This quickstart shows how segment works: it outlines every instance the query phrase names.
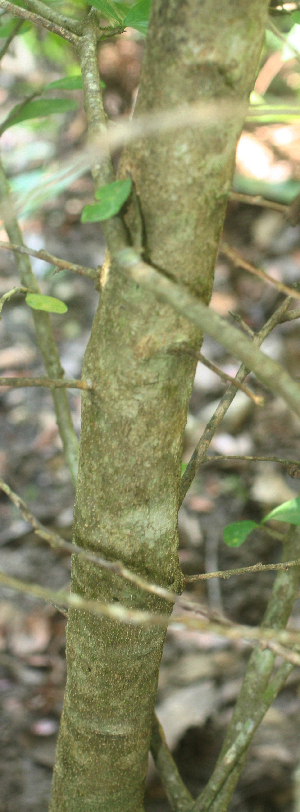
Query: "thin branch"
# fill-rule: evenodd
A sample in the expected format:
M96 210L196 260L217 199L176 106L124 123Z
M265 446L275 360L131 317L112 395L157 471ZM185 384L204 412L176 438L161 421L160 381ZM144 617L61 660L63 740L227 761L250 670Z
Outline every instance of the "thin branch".
M298 319L300 316L300 309L295 309L290 311L281 319L280 323L284 323L293 320Z
M117 603L110 604L84 598L78 594L65 592L64 590L55 591L22 581L21 579L12 577L0 570L0 583L6 587L52 603L58 606L69 606L80 611L87 611L98 617L107 617L120 622L146 627L157 626L165 628L174 626L177 631L190 630L208 632L227 638L232 641L245 640L251 645L257 642L264 650L269 647L269 643L277 642L283 647L280 656L290 662L290 649L285 647L300 645L300 634L299 630L291 628L284 630L246 626L238 624L229 625L229 621L213 622L206 617L197 617L186 614L182 615L178 614L169 615L152 613L146 611L129 609ZM203 610L196 610L204 614Z
M0 488L20 511L24 519L31 525L38 536L49 543L52 547L57 548L76 555L89 562L97 565L133 583L144 590L157 595L172 603L177 599L179 604L184 608L204 615L208 621L216 621L223 626L235 628L235 624L216 613L186 598L180 598L174 593L162 587L150 583L141 577L130 571L120 562L111 562L72 543L65 540L54 532L44 527L32 513L26 503L0 478ZM287 570L291 566L299 566L300 560L283 564L251 567L244 568L244 571L267 569ZM234 570L222 573L220 577L229 577L238 571ZM207 577L218 577L219 573L207 574ZM197 576L184 579L190 581L197 579ZM289 652L284 656L288 657Z
M88 140L91 158L91 171L94 183L96 189L115 180L115 174L108 145L105 143L107 138L107 122L103 104L102 91L99 72L97 42L97 16L92 10L85 21L83 27L83 33L78 43L77 49L83 82L84 102L88 128ZM116 253L128 245L127 233L121 216L116 216L102 222L102 226L110 254ZM101 158L94 155L94 145L99 138L103 140L103 145Z
M227 809L245 760L247 750L256 728L258 710L263 702L271 678L278 649L274 650L262 650L258 647L253 651L247 666L243 682L226 735L223 746L214 771L204 790L197 799L191 812L218 812L222 809ZM283 636L288 634L287 630L281 631L286 625L294 602L298 596L299 576L299 568L277 573L265 614L261 630L264 635L266 630L274 633L272 643L284 643ZM289 559L299 557L300 535L299 528L293 526L287 534L283 550L283 564ZM292 651L294 662L300 656L297 651ZM237 736L239 730L241 737Z
M273 285L281 292L285 293L287 295L291 295L300 300L300 292L295 288L294 290L290 287L276 280L267 274L261 269L244 260L241 254L237 250L230 247L225 242L221 242L219 249L220 253L226 256L235 266L240 267L255 275L264 281Z
M287 571L289 568L300 567L300 559L293 560L282 563L270 564L265 565L260 562L254 565L226 570L199 574L191 576L184 576L184 581L186 584L196 582L200 580L209 580L215 578L221 578L226 580L233 576L243 575L247 573L271 571Z
M214 454L213 456L207 457L203 459L203 463L211 462L216 461L238 460L245 461L265 461L278 463L287 467L287 468L299 470L299 476L300 474L300 461L293 460L289 460L275 456L261 456L239 455L224 455ZM295 476L295 470L293 475Z
M245 385L239 382L229 374L223 371L203 355L202 353L195 350L187 345L181 345L183 346L169 351L173 353L185 352L195 358L212 371L221 378L224 382L228 383L229 380L237 389L241 389L255 404L260 406L264 405L264 397L256 395Z
M76 483L78 460L78 441L73 425L67 393L64 389L53 389L52 393L58 427L74 487ZM59 355L48 313L33 310L32 315L36 330L37 342L42 354L49 379L63 378L64 371L61 366ZM22 246L23 242L22 233L15 215L9 187L1 162L0 163L0 211L10 243ZM16 252L15 257L22 285L38 293L40 292L36 279L33 273L30 261L28 256L24 256Z
M260 195L252 195L240 193L233 191L229 193L229 200L247 204L255 206L262 207L274 210L284 214L286 214L289 208L287 205L266 199Z
M23 23L23 19L20 19L16 24L7 38L3 46L0 51L0 62L7 51L12 41L17 34L21 27Z
M4 480L0 479L0 488L20 511L23 517L33 528L36 534L48 543L53 547L78 556L85 560L111 572L133 583L140 588L150 593L155 594L173 604L176 599L177 594L157 585L149 583L146 579L130 571L120 562L111 562L91 552L85 550L81 547L65 540L56 533L43 526L39 521L32 513L27 505L22 498L17 495Z
M150 749L158 772L160 776L169 801L171 805L173 812L187 812L187 808L195 801L182 780L174 760L167 744L164 732L156 715L154 714L151 737L151 742Z
M80 35L82 27L82 22L80 21L61 14L54 9L39 0L26 0L26 8L30 11L37 14L43 18L75 34Z
M206 460L206 453L209 446L215 433L233 400L237 390L232 384L224 394L220 401L214 414L208 423L194 451L181 480L180 489L179 505L181 505L186 494L196 474L198 468L203 461ZM275 311L253 340L254 344L259 347L265 339L277 325L286 312L292 301L292 297L288 297ZM247 376L249 371L246 365L242 364L236 375L236 380L243 382Z
M96 269L72 263L66 260L60 259L46 251L42 250L35 250L22 245L22 246L15 244L5 242L0 240L0 248L17 253L35 257L45 261L51 263L61 270L69 270L84 276L89 277L96 281L99 279L99 273Z
M214 311L188 292L184 286L175 283L146 263L142 261L133 249L129 248L119 252L116 257L121 272L125 273L138 284L152 291L158 299L168 303L177 311L209 335L236 357L240 358L256 375L258 379L274 393L282 396L296 414L300 417L300 387L279 364L265 355L236 328L232 326Z
M4 386L17 388L28 387L43 387L51 389L60 388L65 388L87 390L92 390L93 386L90 382L82 380L52 379L44 377L35 378L31 377L27 378L20 377L0 377L0 386Z
M60 36L69 42L74 46L76 46L79 39L77 35L63 27L41 16L22 7L17 6L7 0L0 0L0 8L10 13L14 17L19 17L38 26L46 29Z
M255 334L251 327L247 324L241 316L240 314L230 311L229 312L229 313L232 317L242 328L251 339L251 340L254 338Z
M283 687L287 679L293 668L292 664L285 662L278 669L274 677L271 681L268 686L250 719L245 719L243 726L232 748L228 750L224 757L224 761L222 765L214 771L214 777L211 781L211 796L216 798L221 791L223 786L235 767L246 752L255 732L259 726L267 711ZM197 802L188 812L198 812L198 808Z
M16 294L27 293L28 289L24 287L18 287L16 286L1 296L0 301L0 314L6 301L9 301L12 297L12 296Z

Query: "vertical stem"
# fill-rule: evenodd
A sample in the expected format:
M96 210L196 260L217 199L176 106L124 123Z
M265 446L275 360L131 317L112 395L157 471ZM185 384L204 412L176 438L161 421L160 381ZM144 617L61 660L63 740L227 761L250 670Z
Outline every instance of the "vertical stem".
M75 542L110 559L121 559L127 566L152 581L179 592L182 581L178 558L178 504L183 436L195 366L194 358L169 351L184 342L198 349L202 333L169 305L158 302L154 294L120 274L116 253L129 242L121 217L106 224L106 236L111 257L102 281L102 293L85 356L83 372L91 380L95 390L83 394L81 443L74 523ZM132 174L145 224L145 250L151 263L208 302L212 287L215 259L233 173L236 142L242 126L241 106L252 88L263 39L268 0L224 0L219 4L194 0L153 0L136 113L173 108L179 104L225 97L237 102L237 118L226 127L203 121L198 130L191 127L142 139L127 150L121 160L120 177ZM69 613L67 632L68 676L56 758L50 812L143 812L144 784L160 662L165 634L163 629L128 627L107 618L99 619L73 609ZM72 561L72 590L79 594L136 608L168 613L171 606L87 562ZM89 18L79 50L90 133L97 136L103 125L95 39ZM93 170L96 184L112 179L109 163ZM129 232L135 216L128 201Z
M273 670L276 654L267 649L263 650L259 647L254 650L250 658L245 674L242 686L216 767L208 784L193 806L192 812L220 812L227 808L244 765L250 743L257 726L255 718L259 704L268 688L269 681ZM292 568L286 571L281 571L277 574L265 614L262 626L278 630L285 627L295 600L298 594L299 576L300 568ZM283 562L299 557L300 539L300 531L298 527L292 527L287 535L283 553ZM228 752L234 747L241 732L249 724L249 733L236 751L232 771L228 774L227 766ZM224 778L222 783L222 773Z
M61 437L68 466L74 486L76 485L78 458L78 442L71 416L67 392L62 389L53 389L52 394L58 428ZM33 310L32 313L35 326L38 345L41 351L49 378L63 378L64 372L61 366L57 347L53 333L49 313ZM0 204L1 214L10 242L23 246L22 233L14 213L9 186L0 161ZM15 258L22 284L36 292L39 292L39 287L33 273L29 256L15 253Z

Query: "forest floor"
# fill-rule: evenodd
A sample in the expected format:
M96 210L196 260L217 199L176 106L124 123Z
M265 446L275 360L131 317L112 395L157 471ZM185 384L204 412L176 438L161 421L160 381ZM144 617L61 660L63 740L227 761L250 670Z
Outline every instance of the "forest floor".
M0 812L47 812L56 741L65 685L65 618L56 608L1 588L0 606ZM209 633L188 632L168 630L159 680L157 711L182 775L193 794L197 794L209 778L240 687L250 648L243 640L235 643ZM298 494L297 479L289 476L285 467L276 462L214 459L202 466L185 499L179 515L181 567L186 575L280 560L280 544L257 531L240 549L227 548L222 539L223 527L239 518L259 521L268 510ZM55 421L50 391L43 389L12 389L0 388L0 474L23 499L42 523L54 529L71 540L74 495ZM254 737L245 768L231 805L231 812L298 812L294 776L300 753L300 668L295 667L285 686ZM265 407L256 405L240 390L210 446L214 454L300 459L300 425L281 400L273 397L249 375L250 387L265 398ZM22 223L26 244L35 249L44 248L59 257L96 267L104 260L104 241L98 224L80 224L81 207L94 196L90 177L77 178L66 191L44 205L41 213L28 214ZM300 226L292 228L280 213L244 203L230 201L223 238L242 253L243 257L288 286L300 280ZM8 499L1 496L0 569L13 576L57 590L70 587L70 556L55 551L39 540ZM80 377L82 360L96 304L94 282L66 271L55 274L39 259L32 264L44 291L67 302L68 314L51 317L66 377ZM239 147L236 166L244 176L258 181L299 180L300 127L273 125L244 131ZM274 285L266 284L245 270L233 267L222 253L217 262L212 307L224 317L237 312L251 329L258 332L282 298ZM236 622L257 625L261 620L275 575L267 572L192 584L187 593ZM30 310L17 297L5 306L1 328L0 370L2 375L44 375L44 368L35 341ZM127 113L136 86L141 52L141 44L120 38L119 43L106 45L99 56L106 85L106 107L112 118ZM186 463L226 386L215 373L198 363L186 431L184 457ZM264 344L264 351L284 365L295 378L299 374L300 328L297 320L278 326ZM170 808L151 760L147 782L146 812L167 812ZM225 372L234 375L239 364L207 336L202 347L202 353ZM0 295L19 283L14 259L7 252L1 252ZM18 171L17 143L20 131L15 127L5 133L4 150L12 171ZM62 150L79 145L85 125L82 111L72 121ZM38 146L48 152L42 136L25 128L28 155ZM80 431L80 394L70 389L69 397L76 430ZM300 599L293 608L293 627L300 627ZM34 168L36 159L25 158L26 167Z

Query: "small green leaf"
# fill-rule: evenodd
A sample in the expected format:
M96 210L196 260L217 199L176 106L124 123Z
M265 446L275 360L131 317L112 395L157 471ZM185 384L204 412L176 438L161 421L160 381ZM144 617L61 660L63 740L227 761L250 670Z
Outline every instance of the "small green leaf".
M10 20L5 24L0 27L0 38L5 38L9 36L16 24L15 18L14 20Z
M262 524L270 520L275 520L285 522L296 525L300 525L300 496L288 501L278 506L265 516L261 523Z
M120 210L130 194L132 183L131 179L127 178L126 180L115 181L102 187L95 192L95 197L99 202L96 204L88 205L84 207L81 218L82 222L93 222L105 220L117 214Z
M259 526L256 522L249 520L245 520L243 521L235 522L226 526L223 532L223 539L227 546L232 547L238 547L244 542L247 537L253 530Z
M132 7L123 21L123 25L126 27L128 26L134 28L143 34L147 33L149 19L151 7L151 0L142 0Z
M187 464L186 463L182 463L181 470L181 477L182 477L187 467Z
M113 2L110 0L93 0L92 4L97 10L101 12L108 21L113 24L122 24L123 15L118 7L118 4ZM91 5L90 0L84 0L90 5Z
M42 99L30 101L23 107L19 104L13 109L1 127L1 134L10 127L16 124L27 120L46 116L51 114L64 113L77 108L77 102L69 99Z
M0 39L8 37L16 26L16 19L12 19L5 24L0 27ZM18 36L27 32L31 28L31 24L25 21L19 29L17 35Z
M75 74L77 75L68 76L50 83L43 88L43 92L54 89L69 90L83 90L83 83L81 74ZM104 88L106 87L105 83L101 79L101 87Z
M291 17L294 24L300 24L300 12L299 10L297 11L292 12Z
M82 77L81 74L71 76L67 76L61 79L52 82L46 85L43 89L45 91L54 89L69 90L73 90L82 89L83 87Z
M41 294L37 294L27 293L25 298L26 302L32 309L61 314L66 312L68 309L65 303L58 299L57 298Z

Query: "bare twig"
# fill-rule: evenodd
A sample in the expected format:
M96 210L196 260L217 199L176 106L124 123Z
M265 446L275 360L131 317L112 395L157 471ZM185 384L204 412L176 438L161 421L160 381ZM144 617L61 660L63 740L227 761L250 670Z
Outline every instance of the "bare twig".
M264 565L260 562L250 566L206 573L202 573L191 576L185 576L184 579L185 583L192 583L201 580L209 580L213 578L221 578L226 580L233 576L242 575L248 573L268 571L278 571L282 570L285 571L291 568L300 567L300 559L295 559L295 560L282 563Z
M290 311L281 319L280 323L285 323L285 322L297 319L300 317L300 309L295 309Z
M256 722L262 718L258 712L264 702L272 674L278 648L273 643L284 644L284 636L290 633L286 630L280 631L285 627L298 592L299 576L299 567L285 572L277 573L261 629L262 633L273 631L273 635L271 650L262 650L256 647L251 656L245 674L242 687L228 728L223 746L214 771L208 783L192 808L192 812L217 812L221 809L226 809L242 769L247 749L257 726ZM299 557L300 529L293 526L287 534L283 554L283 564L289 559ZM295 663L299 656L298 651L293 651L291 659Z
M0 8L12 14L13 17L19 17L40 27L45 28L67 40L73 45L76 46L78 40L78 36L66 28L51 21L43 17L39 14L37 14L26 9L15 5L8 0L0 0Z
M241 254L237 250L230 247L224 242L222 242L219 249L221 254L225 255L233 264L246 270L266 282L270 283L276 287L279 291L298 299L300 299L300 292L280 282L267 274L261 269L244 260Z
M189 807L193 802L193 798L187 789L179 774L177 766L168 747L163 729L154 713L151 737L151 752L158 772L160 776L173 812L186 812Z
M254 462L261 461L265 461L278 463L287 467L300 469L300 461L286 459L275 456L261 456L239 455L223 455L215 454L212 456L207 457L202 461L206 463L216 461L229 460L254 461Z
M229 200L247 204L260 207L271 209L279 212L285 214L287 213L289 207L287 205L283 204L270 200L266 199L260 195L250 195L236 192L232 191L229 195Z
M36 534L54 547L76 555L82 558L134 583L139 587L151 593L159 596L173 603L176 598L176 594L157 585L151 584L144 579L129 570L120 562L111 562L74 544L63 539L56 533L44 527L31 512L25 502L11 490L7 483L0 479L0 488L11 500L21 512L24 519L31 524ZM218 627L226 627L234 630L238 628L244 630L244 627L239 627L217 613L183 597L178 603L184 608L202 615L210 622L217 622ZM295 567L297 562L291 562L281 566L285 571L292 563ZM55 600L52 595L51 601L59 605L58 597L60 593L57 593ZM282 650L279 655L289 658L289 652ZM269 646L269 639L263 638L264 646ZM246 629L245 635L248 640L250 632ZM279 569L279 564L271 567ZM249 638L252 639L252 631ZM258 565L258 569L263 568ZM293 654L293 663L295 659Z
M224 319L189 293L184 287L175 283L168 278L140 259L133 249L129 248L118 252L116 258L121 271L130 276L134 281L150 290L161 300L170 303L174 309L216 340L231 353L242 360L246 364L247 370L251 369L262 383L270 388L272 392L281 395L296 414L300 417L300 387L279 364L265 355L238 330L232 326Z
M177 631L188 629L199 631L209 631L213 634L220 635L232 641L245 640L251 645L256 642L264 649L268 647L270 641L279 643L283 647L280 656L290 662L290 650L288 646L300 645L300 631L292 628L281 630L270 628L253 627L236 624L229 625L229 621L215 622L206 617L194 616L186 613L182 615L178 614L168 615L152 613L148 611L129 609L117 603L110 604L84 598L78 594L65 592L64 590L55 591L22 581L21 579L12 577L0 571L0 583L6 587L52 603L58 606L70 606L81 611L87 611L96 616L109 618L125 623L144 626L158 626L164 628L168 626L174 626Z
M194 451L181 480L180 491L179 504L182 504L184 498L195 476L199 466L206 458L207 450L217 429L226 413L236 394L236 389L232 384L223 395L214 414L208 423ZM292 297L288 297L276 310L267 322L253 339L253 342L256 346L260 346L264 340L279 322L288 309L292 301ZM242 364L236 376L236 380L243 382L247 376L249 371L246 365Z
M99 273L96 269L72 263L66 260L60 259L46 251L42 250L35 250L22 245L22 246L15 244L0 241L0 248L17 253L35 257L53 264L60 270L69 270L84 276L87 276L95 280L95 281L99 279Z
M107 136L107 123L103 103L99 72L97 48L97 34L94 24L93 11L84 22L83 34L79 41L77 50L79 58L83 82L84 100L88 126L88 137L91 160L91 171L94 183L96 189L115 180L115 174L108 146L106 142ZM116 253L129 243L123 220L120 216L116 216L102 222L102 226L110 254ZM99 138L104 140L101 159L94 152L94 144Z
M93 388L91 383L87 381L81 380L53 379L43 377L35 378L31 377L27 378L20 377L0 377L0 386L4 386L17 388L28 387L45 387L50 389L61 388L69 388L85 390L90 390Z
M148 592L159 596L172 603L176 600L177 594L157 585L151 584L145 579L127 569L121 562L109 561L101 557L96 554L85 550L81 547L65 540L56 533L42 525L39 521L32 513L27 505L10 487L4 480L0 479L0 488L20 511L24 519L31 525L38 536L55 548L61 549L70 554L74 554L89 562L101 567L135 584L135 585Z
M52 7L49 6L39 0L26 0L26 8L30 11L39 15L44 19L54 23L58 26L79 35L81 33L82 25L81 21L61 14Z
M57 422L73 484L76 485L78 458L78 442L72 420L67 394L64 389L53 389L52 395L54 404ZM61 366L59 355L48 313L33 310L32 315L36 330L37 342L42 354L49 379L63 378L64 371ZM15 215L9 187L1 162L0 163L0 211L10 243L23 246L22 233ZM15 257L22 285L39 294L40 291L30 263L29 257L16 252Z
M172 350L172 352L186 352L194 357L217 375L224 381L228 383L229 380L237 389L241 389L255 404L260 406L264 405L264 397L255 395L247 386L239 382L229 374L223 371L201 353L195 350L187 345L184 345L177 350Z

